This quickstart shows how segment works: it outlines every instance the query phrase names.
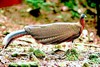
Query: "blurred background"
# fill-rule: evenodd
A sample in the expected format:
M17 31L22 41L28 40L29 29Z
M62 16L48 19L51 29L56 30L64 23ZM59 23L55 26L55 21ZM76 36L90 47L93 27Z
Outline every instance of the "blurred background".
M0 43L2 43L2 41L4 37L4 36L13 31L21 29L25 26L28 25L42 24L58 22L78 22L80 17L80 14L84 13L87 16L85 20L86 22L86 24L85 29L89 31L87 32L93 32L96 37L96 38L99 44L100 40L100 11L99 13L100 9L100 5L99 0L0 0L0 40L1 38Z

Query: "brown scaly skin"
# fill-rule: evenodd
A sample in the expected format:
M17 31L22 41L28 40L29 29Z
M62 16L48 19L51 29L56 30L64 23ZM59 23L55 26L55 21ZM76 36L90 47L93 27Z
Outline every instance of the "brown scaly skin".
M83 13L80 18L80 22L78 24L77 22L71 23L70 22L68 23L69 22L63 23L65 22L60 22L49 24L39 25L27 26L22 30L18 30L20 31L13 32L9 34L5 37L3 42L4 48L7 48L8 46L12 41L13 40L21 36L26 35L31 35L35 40L36 38L36 42L37 41L44 44L51 44L60 43L65 41L69 42L67 41L72 41L77 38L81 35L82 31L84 28L85 24L84 20L85 16Z

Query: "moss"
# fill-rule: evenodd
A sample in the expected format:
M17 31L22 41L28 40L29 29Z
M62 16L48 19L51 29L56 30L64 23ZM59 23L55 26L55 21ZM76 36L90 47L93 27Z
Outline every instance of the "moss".
M89 57L90 60L98 58L98 55L96 54L91 54Z
M77 49L68 49L66 52L66 59L70 61L77 60L78 60L79 54L76 50Z
M34 55L39 58L44 58L46 55L44 52L38 49L34 50Z
M19 56L18 55L18 53L14 53L10 56L15 57Z
M89 55L89 61L90 63L94 63L99 64L100 63L100 59L98 55L99 54L93 54Z
M30 65L29 64L25 62L22 62L17 64L18 66L19 67L30 67Z
M10 67L17 67L17 64L15 63L11 63L7 66Z
M34 48L30 47L29 50L29 52L34 52Z
M39 65L35 62L30 62L29 65L30 63L30 67L39 67Z

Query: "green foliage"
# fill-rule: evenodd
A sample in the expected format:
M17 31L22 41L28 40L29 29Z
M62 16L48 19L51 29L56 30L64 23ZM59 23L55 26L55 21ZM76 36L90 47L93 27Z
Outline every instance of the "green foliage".
M30 47L29 50L29 52L34 52L34 48L32 47Z
M70 61L77 60L78 60L79 54L76 50L77 49L68 49L66 52L66 59Z
M44 52L38 49L34 50L34 55L39 58L44 58L46 55Z
M95 8L96 6L95 0L87 0L87 3L89 7Z
M77 4L75 0L66 0L64 3L64 5L68 7L71 11L72 17L76 17L79 18L79 16L80 16L78 12L77 13L78 8Z
M14 53L10 56L15 57L19 56L18 55L18 53Z
M77 10L76 9L78 8L76 3L75 0L68 0L65 2L63 3L71 9Z
M79 14L77 10L78 10L78 3L74 0L61 0L61 2L63 2L65 6L66 6L70 9L72 16L73 17L77 17L78 19L80 15ZM92 8L95 8L96 7L96 3L95 0L86 0L84 3L84 0L79 0L79 4L80 2L82 7L87 7L88 6Z
M98 55L96 54L91 54L89 57L90 60L98 58Z
M35 62L29 62L30 66L31 67L39 67L39 65Z
M38 9L38 8L46 10L50 10L50 6L54 6L56 4L49 2L44 2L44 0L26 0L27 3L34 9Z
M10 67L17 67L17 64L15 63L11 63L7 66Z
M40 7L39 5L44 3L44 0L26 0L27 3L33 7L35 8L33 9L36 9Z
M93 63L100 64L100 58L95 58L91 60L88 61L91 63Z
M17 66L18 67L30 67L30 65L26 63L22 63Z
M21 62L19 63L11 63L7 66L10 67L39 67L39 65L35 62Z
M77 11L71 11L72 15L72 17L77 17L78 19L80 15L79 14Z
M88 61L91 63L95 63L99 64L100 63L100 59L98 55L96 54L91 54L89 57L90 60Z

